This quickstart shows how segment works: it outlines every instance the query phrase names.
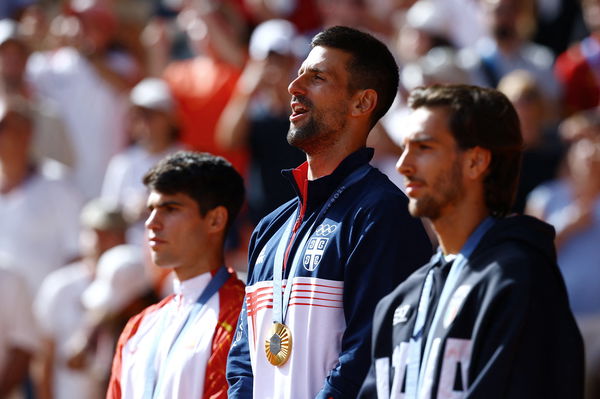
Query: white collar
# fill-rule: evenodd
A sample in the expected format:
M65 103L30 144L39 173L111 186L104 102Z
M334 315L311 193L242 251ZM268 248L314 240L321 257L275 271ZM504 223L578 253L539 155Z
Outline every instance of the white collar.
M210 271L183 281L176 278L173 281L174 292L176 293L178 298L180 298L181 304L186 305L194 303L202 293L213 277Z

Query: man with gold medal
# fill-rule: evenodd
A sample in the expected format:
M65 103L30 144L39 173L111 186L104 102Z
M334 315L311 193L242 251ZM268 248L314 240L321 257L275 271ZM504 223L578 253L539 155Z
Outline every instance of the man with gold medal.
M275 398L298 399L355 397L368 370L372 313L377 302L431 255L431 245L420 221L411 218L407 211L407 198L381 172L369 165L374 150L365 146L368 134L389 108L397 93L398 71L394 58L384 44L368 34L346 27L332 27L316 35L311 43L312 49L289 87L292 111L287 139L289 143L305 152L307 161L296 169L283 171L296 193L296 198L284 204L263 219L255 229L249 246L249 269L245 300L228 360L227 371L230 398Z

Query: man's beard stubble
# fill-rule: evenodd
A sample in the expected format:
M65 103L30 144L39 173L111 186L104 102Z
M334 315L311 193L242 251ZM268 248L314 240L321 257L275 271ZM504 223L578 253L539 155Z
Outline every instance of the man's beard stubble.
M289 144L301 150L307 154L313 154L321 151L329 146L333 145L338 139L338 135L343 131L346 125L346 121L344 117L346 108L346 104L341 104L325 111L329 117L325 117L324 112L318 112L313 106L311 101L302 96L296 96L297 100L311 112L308 121L303 125L297 127L290 123L287 135L287 140Z
M427 218L433 221L440 217L442 210L445 206L458 203L462 198L464 194L464 188L462 184L462 174L461 163L456 159L446 173L439 175L431 186L435 193L416 199L411 199L409 203L409 211L412 216L417 217L422 217Z

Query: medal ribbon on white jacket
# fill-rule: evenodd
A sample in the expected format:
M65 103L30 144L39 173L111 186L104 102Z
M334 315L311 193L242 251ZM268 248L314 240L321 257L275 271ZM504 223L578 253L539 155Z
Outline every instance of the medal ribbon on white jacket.
M343 180L339 187L328 199L303 237L297 249L292 262L285 287L282 289L285 252L292 238L292 229L298 216L299 211L295 212L288 221L277 247L274 261L273 280L273 324L265 341L265 353L270 363L276 366L282 366L289 358L291 354L292 344L291 330L284 324L286 317L293 285L293 279L302 260L302 253L308 239L314 232L315 228L324 218L326 213L345 190L359 181L369 173L371 167L367 164L357 169Z

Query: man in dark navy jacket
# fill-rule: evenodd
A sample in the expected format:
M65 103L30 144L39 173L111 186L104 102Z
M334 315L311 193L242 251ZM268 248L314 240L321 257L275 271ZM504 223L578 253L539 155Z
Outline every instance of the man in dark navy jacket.
M372 367L358 398L451 399L518 399L583 398L583 349L582 340L569 307L564 283L556 262L553 227L529 216L507 215L512 207L516 191L522 147L518 116L509 100L497 90L458 85L420 88L410 93L409 104L413 111L405 125L404 151L396 167L405 178L411 215L430 219L441 248L427 264L412 275L377 306L374 319Z
M430 256L431 245L420 221L411 218L407 211L407 198L382 173L368 165L374 151L365 147L368 133L390 107L398 88L398 70L393 57L385 45L368 34L345 27L334 27L316 35L312 42L312 50L300 68L297 78L289 85L292 111L287 141L306 153L307 161L296 169L284 171L296 193L296 198L282 205L259 223L252 237L249 250L249 271L245 302L229 356L227 373L230 398L271 398L275 399L354 398L368 370L372 314L376 303Z

